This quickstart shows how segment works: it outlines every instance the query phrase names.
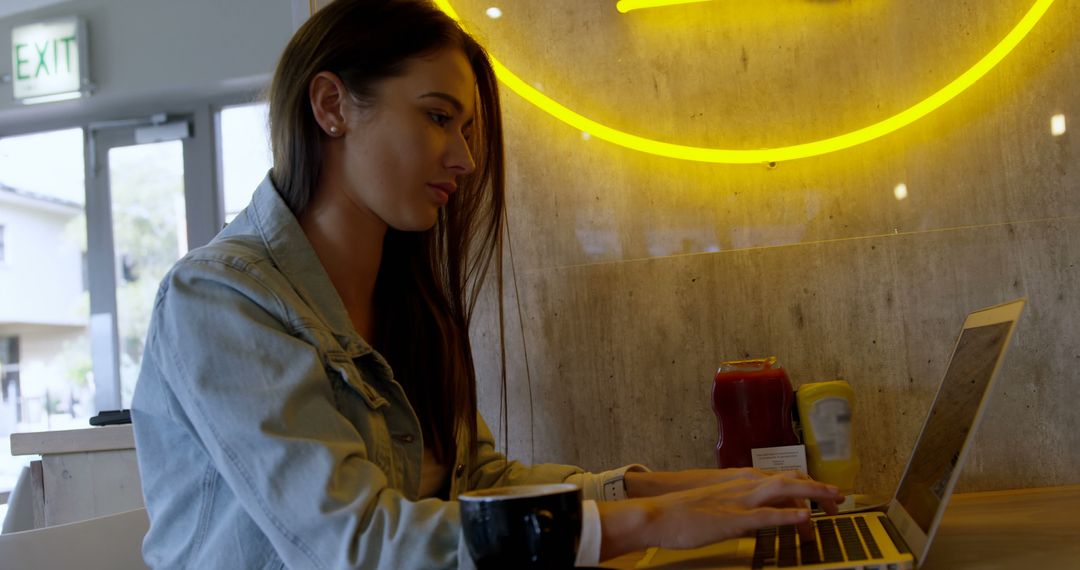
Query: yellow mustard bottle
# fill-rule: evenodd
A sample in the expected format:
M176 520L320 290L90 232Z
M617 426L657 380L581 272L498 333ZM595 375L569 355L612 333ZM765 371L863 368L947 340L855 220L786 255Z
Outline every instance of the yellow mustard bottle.
M835 485L844 493L854 492L854 484L860 465L853 441L851 423L854 399L854 392L846 381L838 380L801 385L796 392L796 404L803 433L803 439L806 446L807 464L810 476L816 480Z

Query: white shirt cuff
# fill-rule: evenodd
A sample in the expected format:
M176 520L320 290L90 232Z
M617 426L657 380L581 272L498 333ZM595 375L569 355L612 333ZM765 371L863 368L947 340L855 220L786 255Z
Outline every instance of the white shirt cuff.
M618 469L595 473L582 473L573 475L565 481L579 485L582 489L583 499L601 501L621 500L627 498L624 480L625 472L647 472L651 470L641 464L631 464Z
M578 485L582 488L583 499L582 508L582 526L577 555L575 562L575 566L597 566L600 560L602 529L598 507L596 501L600 500L611 501L626 499L627 495L624 480L625 473L630 471L639 472L649 472L648 468L639 464L632 464L620 468L599 473L582 473L570 477L567 481Z
M599 562L601 547L601 522L596 500L585 500L582 504L582 526L578 550L574 566L596 566Z

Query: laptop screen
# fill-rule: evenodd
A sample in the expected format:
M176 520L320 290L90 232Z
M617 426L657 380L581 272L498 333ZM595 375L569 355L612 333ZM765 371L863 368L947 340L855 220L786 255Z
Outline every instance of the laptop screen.
M998 359L1008 340L1010 328L1013 323L1010 321L964 329L960 337L930 414L897 493L897 500L924 532L928 533L948 486L968 433L972 426L986 388L992 377Z

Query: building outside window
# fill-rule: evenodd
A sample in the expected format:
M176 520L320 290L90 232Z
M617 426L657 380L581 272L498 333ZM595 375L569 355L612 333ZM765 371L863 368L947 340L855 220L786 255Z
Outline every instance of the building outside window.
M0 139L0 256L0 361L2 396L0 400L0 492L10 488L26 460L8 454L9 433L83 427L92 413L93 393L87 325L90 311L82 277L87 228L84 215L83 130L76 128Z

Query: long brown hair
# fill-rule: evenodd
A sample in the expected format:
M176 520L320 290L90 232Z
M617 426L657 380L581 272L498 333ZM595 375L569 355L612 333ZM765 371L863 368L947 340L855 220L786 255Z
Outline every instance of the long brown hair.
M501 252L505 189L501 113L495 75L484 49L444 13L427 0L336 0L316 13L296 32L280 59L270 89L270 130L274 163L270 178L297 218L306 208L321 171L320 130L312 112L307 89L313 77L322 70L336 73L359 104L371 104L376 82L403 73L410 60L444 49L461 49L470 63L477 82L477 114L470 144L477 169L459 181L459 188L430 231L416 232L387 231L375 292L375 346L389 362L419 418L425 441L442 464L453 460L459 430L467 430L470 449L475 451L477 407L475 370L468 330L483 280L494 258L500 301L502 289Z

